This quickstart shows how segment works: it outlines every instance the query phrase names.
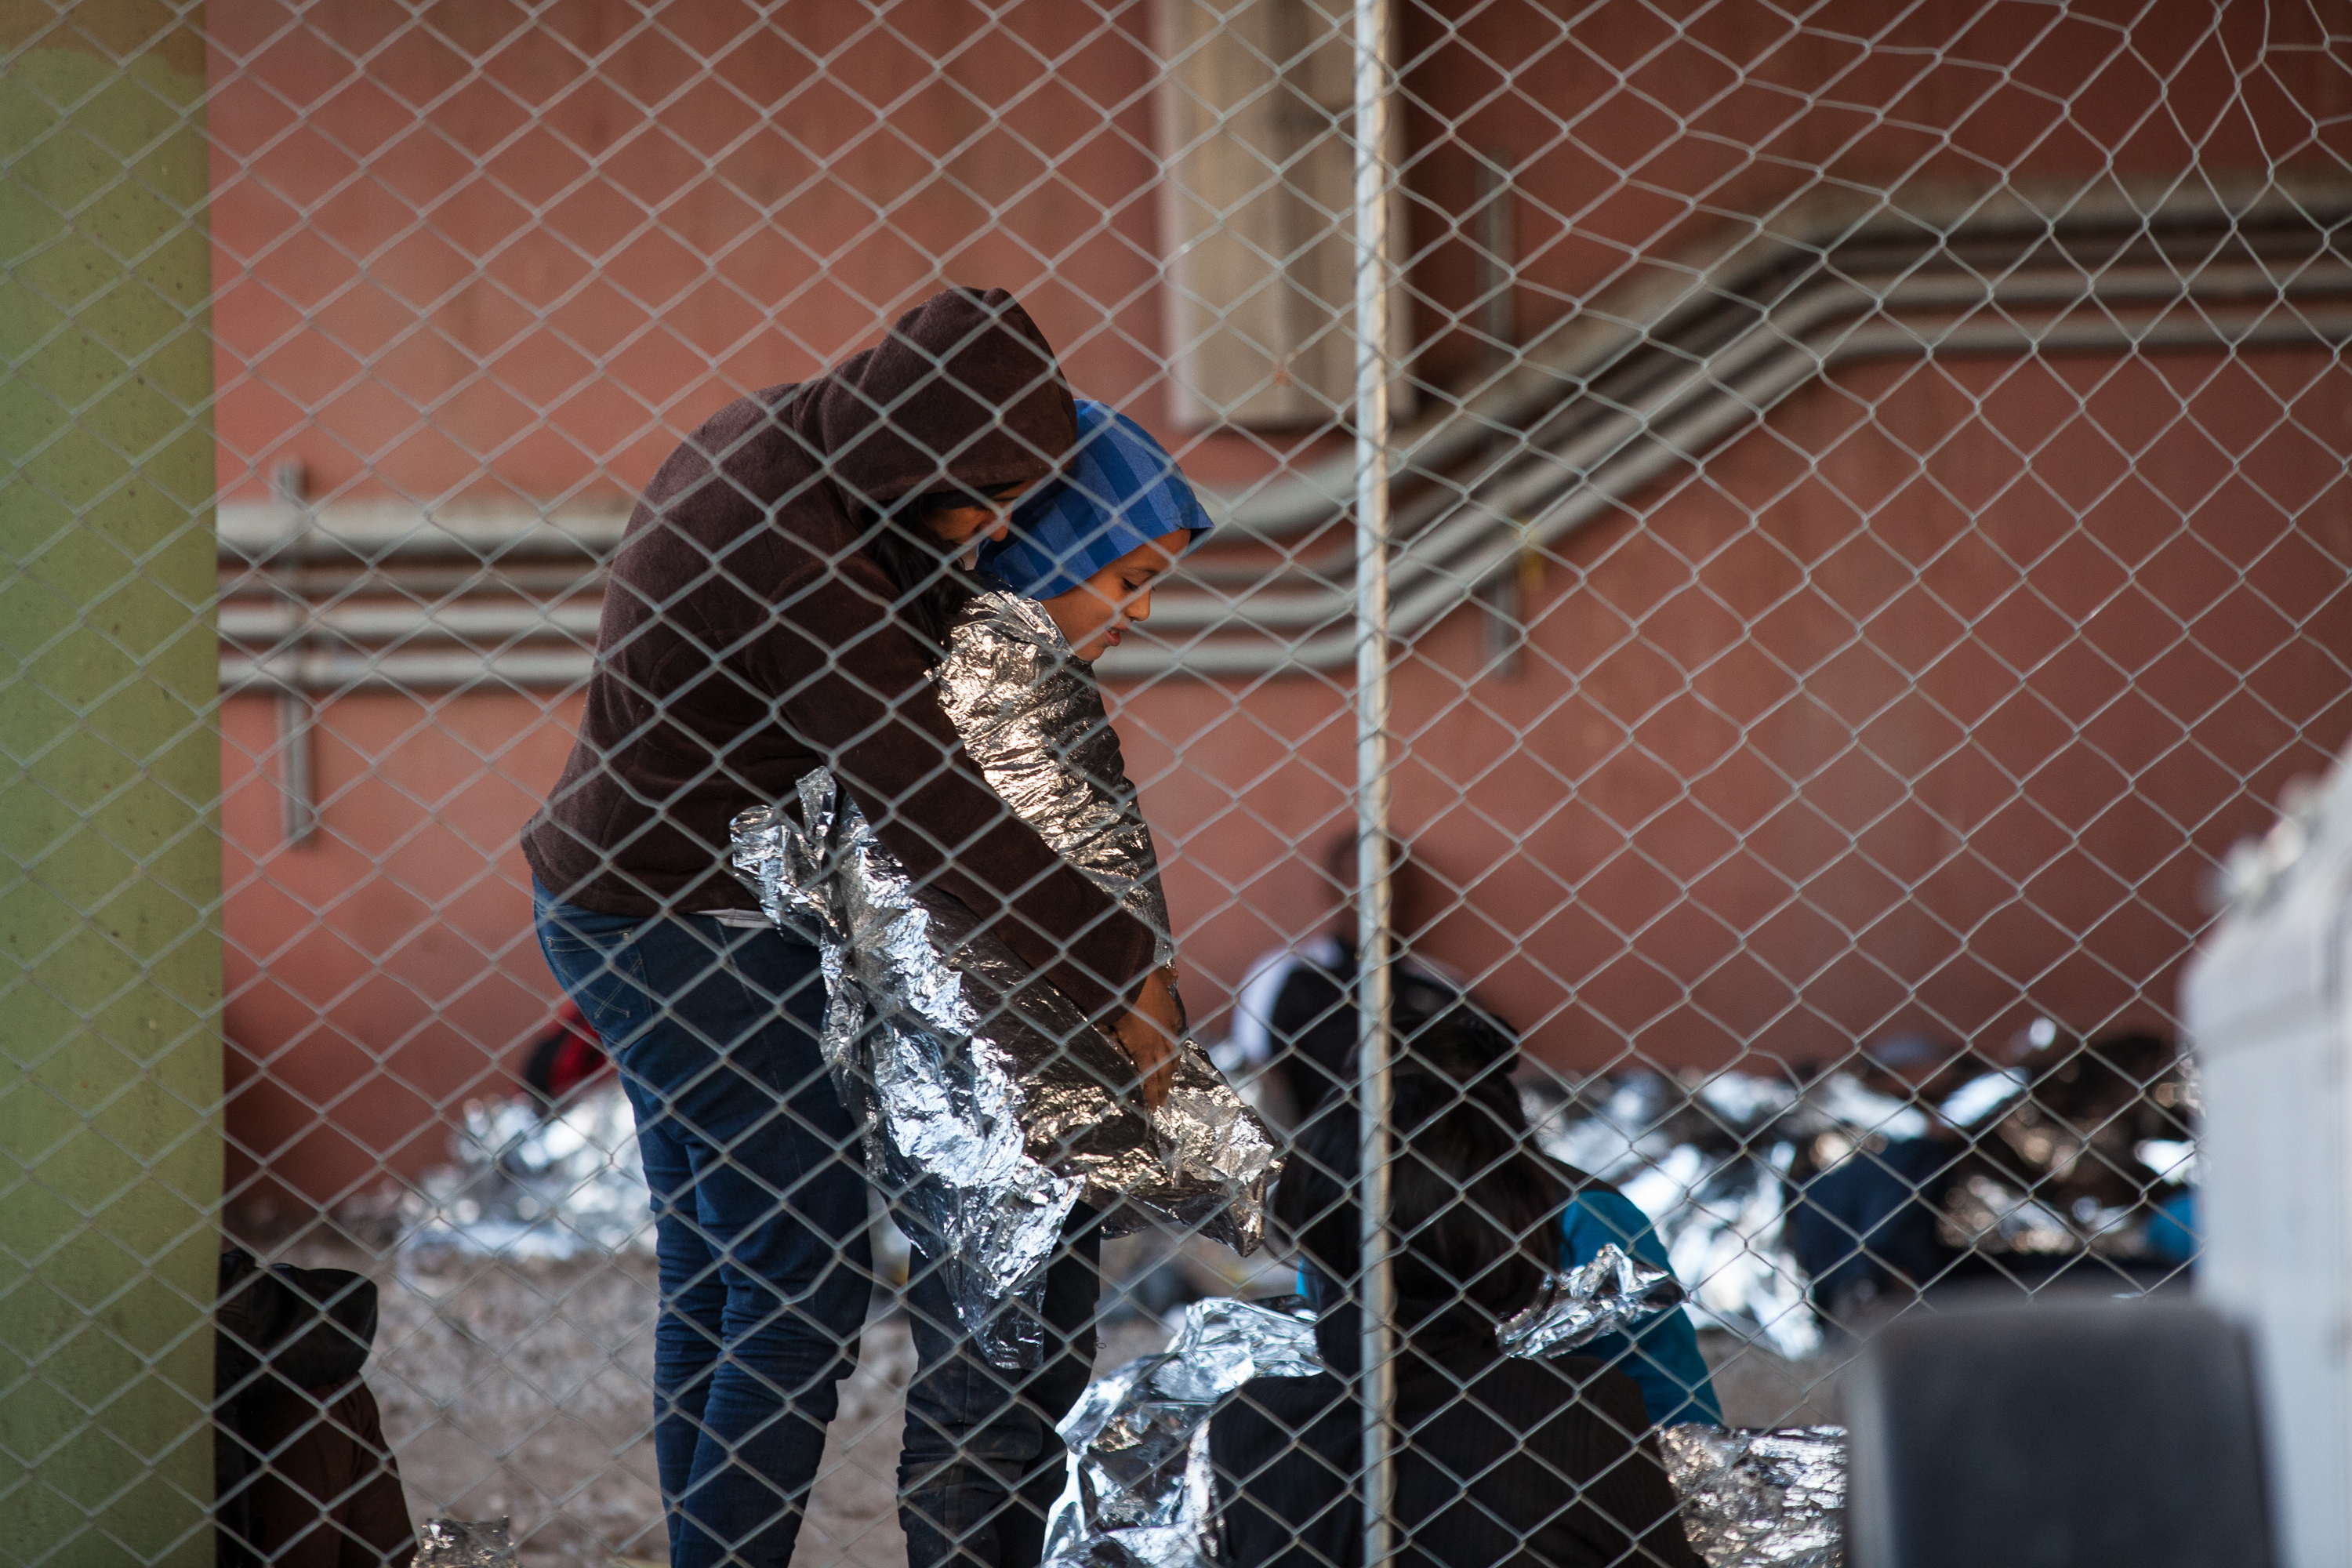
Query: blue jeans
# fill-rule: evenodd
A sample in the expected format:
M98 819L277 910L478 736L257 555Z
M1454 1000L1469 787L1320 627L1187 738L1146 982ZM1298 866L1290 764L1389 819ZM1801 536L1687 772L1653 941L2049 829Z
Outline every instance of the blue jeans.
M867 1184L850 1119L823 1064L817 1039L825 997L815 949L771 929L731 927L704 916L614 917L564 904L534 887L535 921L549 966L606 1041L632 1104L656 1216L661 1303L656 1339L656 1454L668 1521L673 1568L784 1564L790 1559L843 1376L853 1367L871 1292ZM1026 1568L1041 1555L1044 1514L1062 1483L1062 1447L1051 1429L1082 1390L1092 1363L1097 1244L1089 1228L1079 1231L1047 1276L1048 1358L1037 1373L1009 1373L990 1367L964 1343L943 1287L925 1269L909 1283L920 1367L909 1394L901 1508L912 1564L977 1563L987 1568Z

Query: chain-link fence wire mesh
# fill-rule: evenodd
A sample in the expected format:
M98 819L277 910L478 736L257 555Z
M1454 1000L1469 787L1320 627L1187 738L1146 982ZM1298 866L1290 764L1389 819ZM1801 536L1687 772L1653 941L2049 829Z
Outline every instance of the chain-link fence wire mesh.
M802 1557L1032 1556L1096 1367L1159 1352L1181 1308L1302 1292L1325 1313L1321 1352L1278 1323L1243 1360L1302 1374L1336 1351L1353 1268L1353 1144L1316 1111L1353 1103L1356 892L1354 11L1336 0L488 5L116 1L5 13L10 982L7 1502L11 1551L26 1563L191 1560L325 1492L362 1532L372 1517L509 1517L526 1561L662 1560L674 1495L710 1472L708 1439L740 1461L709 1484L746 1562L789 1520ZM1397 1508L1426 1526L1428 1460L1485 1486L1447 1518L1465 1553L1581 1531L1613 1552L1650 1528L1652 1425L1832 1426L1857 1337L1926 1290L2179 1288L2194 1265L2194 1084L2175 1056L2173 989L2221 854L2352 732L2342 19L2323 6L1396 5L1386 168L1400 1364ZM869 1187L813 1026L824 990L804 947L752 922L667 960L726 1004L649 981L687 1047L735 1046L720 1008L761 1011L767 1042L719 1067L610 1069L646 911L609 884L554 888L583 1012L561 1012L517 838L562 777L588 700L630 508L688 436L738 397L821 374L951 285L1003 288L1032 320L1078 395L1122 411L1182 466L1215 526L1094 668L1156 848L1192 1031L1293 1148L1267 1247L1248 1256L1168 1226L1066 1247L1040 1316L1073 1346L1002 1412L940 1274ZM739 679L761 709L713 721L675 669L623 679L608 721L764 727L763 771L638 780L611 863L749 909L708 834L782 758L839 760L879 690L868 633L826 643L824 667ZM1328 1554L1355 1418L1318 1403L1332 1384L1233 1392L1213 1489L1237 1561L1301 1533ZM967 900L1024 896L1017 953L1082 1008L1131 986L1103 972L1115 918L985 838L998 825L867 798ZM1627 1377L1548 1394L1557 1361L1502 1363L1486 1325L1605 1246L1666 1268L1685 1304L1585 1347ZM1010 416L931 445L937 413L907 406L918 483L1026 479L1060 437ZM647 1184L705 1199L661 1331ZM213 1309L222 1240L341 1277L264 1273ZM849 582L855 542L772 607L779 626ZM1072 1518L1171 1480L1097 1470ZM643 624L712 633L683 578ZM236 1360L236 1346L308 1347L330 1370ZM689 574L741 589L756 574L707 549ZM939 343L928 369L1013 407ZM847 674L846 706L813 721L797 700ZM715 1338L732 1396L696 1411ZM1664 1449L1686 1489L1717 1450ZM638 1111L692 1123L640 1149Z

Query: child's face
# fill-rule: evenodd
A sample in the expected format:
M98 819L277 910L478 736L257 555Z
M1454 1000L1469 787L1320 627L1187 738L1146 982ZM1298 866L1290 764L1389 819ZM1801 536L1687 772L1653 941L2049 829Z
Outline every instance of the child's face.
M1190 540L1189 531L1177 529L1127 553L1067 592L1040 602L1081 660L1092 662L1120 642L1128 626L1148 619L1150 609L1150 588L1155 580L1171 568Z

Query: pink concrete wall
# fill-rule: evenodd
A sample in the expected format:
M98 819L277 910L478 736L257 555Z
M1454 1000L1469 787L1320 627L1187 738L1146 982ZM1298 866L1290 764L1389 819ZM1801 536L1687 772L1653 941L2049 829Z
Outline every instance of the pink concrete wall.
M229 491L262 489L276 461L299 458L320 492L547 499L635 489L685 431L742 390L800 378L866 341L894 313L951 281L983 279L1016 289L1048 329L1080 385L1127 401L1158 376L1148 58L1139 6L1020 5L986 28L981 7L942 0L892 5L885 26L857 5L785 6L769 18L730 0L689 0L646 14L625 0L581 0L536 12L493 3L438 5L424 15L359 0L296 6L254 0L211 10L222 479Z
M1895 1022L1999 1032L2033 1007L2082 1026L2162 1011L2201 915L2198 876L2281 784L2348 736L2345 373L2322 354L1852 368L1549 563L1524 673L1477 679L1478 624L1457 615L1426 635L1399 673L1400 821L1460 898L1429 938L1564 1066L1723 1061L1747 1047L1814 1058ZM784 8L582 0L530 25L503 6L212 5L220 467L229 494L257 495L278 461L299 458L318 497L561 500L629 493L684 430L740 389L802 376L945 280L1004 283L1032 305L1085 389L1163 420L1145 7L1034 0L992 15L950 0ZM1652 5L1408 7L1416 323L1433 377L1466 363L1448 331L1474 277L1452 221L1469 204L1472 148L1517 162L1523 328L1731 215L1762 213L1823 175L1864 184L2334 163L2352 105L2343 68L2258 10L2167 0L2150 8L1923 5L1883 34L1883 8L1858 2L1796 30L1764 7L1697 6L1677 37ZM568 699L362 696L321 711L321 847L279 847L266 700L234 699L225 713L235 1138L278 1183L319 1202L439 1159L448 1108L498 1078L549 1003L512 838L568 746ZM1307 866L1338 828L1351 767L1343 689L1296 676L1245 683L1166 681L1126 698L1121 719L1167 848L1195 1006L1213 1014L1255 953L1318 916ZM1181 447L1205 479L1267 471L1291 442L1220 435Z
M1543 5L1447 0L1402 7L1416 214L1413 233L1424 340L1454 324L1448 302L1469 300L1475 266L1465 235L1449 219L1474 201L1474 153L1514 166L1521 270L1514 292L1522 331L1562 318L1593 288L1651 265L1728 216L1768 214L1791 196L1822 185L1885 191L1912 181L2074 180L2101 173L2171 179L2189 167L2252 174L2271 166L2341 168L2352 143L2352 73L2329 54L2315 14L2299 8L2116 1L2070 5L1945 0L1893 7L1869 0L1841 0L1790 15L1761 5ZM1432 368L1462 364L1468 344L1442 343Z
M1900 1026L1998 1043L2038 1009L2079 1026L2168 1017L2179 965L2204 921L2200 880L2235 838L2265 826L2279 788L2352 740L2352 506L2338 454L2352 428L2352 375L2322 352L2226 360L2191 353L2125 367L2101 358L1868 365L1797 395L1690 480L1580 536L1549 566L1522 674L1486 676L1477 616L1459 612L1421 640L1396 675L1399 829L1458 896L1426 946L1478 982L1552 1062L1589 1069L1633 1050L1664 1065L1727 1063L1745 1047L1811 1061ZM1285 856L1303 840L1310 859L1345 827L1353 731L1343 689L1296 679L1246 687L1170 681L1126 703L1118 717L1156 826L1180 846L1170 879L1191 963L1220 981L1317 912L1312 875Z
M310 847L285 848L275 763L276 702L268 697L231 698L222 714L232 1188L264 1170L309 1198L332 1202L374 1189L386 1171L410 1173L447 1158L448 1114L470 1096L510 1093L512 1054L547 1023L555 989L530 932L529 879L515 837L567 756L576 701L543 702L514 695L471 695L436 702L368 692L321 705L314 732L314 781L322 825Z

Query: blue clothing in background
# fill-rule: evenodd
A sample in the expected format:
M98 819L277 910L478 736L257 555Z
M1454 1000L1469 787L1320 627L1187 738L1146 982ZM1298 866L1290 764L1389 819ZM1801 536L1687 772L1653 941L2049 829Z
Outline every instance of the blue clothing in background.
M1655 1316L1633 1334L1611 1333L1593 1340L1578 1351L1631 1376L1640 1388L1651 1421L1659 1426L1695 1422L1721 1426L1722 1413L1687 1310L1679 1307ZM1613 1243L1636 1259L1658 1268L1670 1268L1667 1254L1645 1214L1618 1192L1597 1184L1580 1191L1563 1214L1564 1261L1570 1268L1589 1262L1603 1246Z
M2198 1227L2196 1193L2193 1189L2178 1193L2158 1205L2146 1228L2146 1243L2150 1252L2162 1260L2180 1264L2193 1264L2201 1243Z
M1926 1138L1888 1139L1880 1146L1857 1152L1811 1178L1793 1203L1787 1233L1795 1260L1811 1279L1811 1301L1822 1317L1835 1323L1880 1289L1916 1292L1946 1276L1959 1255L1940 1237L1937 1211L1963 1146Z

